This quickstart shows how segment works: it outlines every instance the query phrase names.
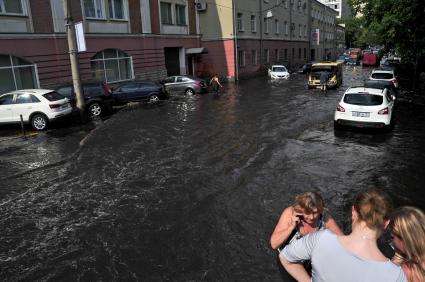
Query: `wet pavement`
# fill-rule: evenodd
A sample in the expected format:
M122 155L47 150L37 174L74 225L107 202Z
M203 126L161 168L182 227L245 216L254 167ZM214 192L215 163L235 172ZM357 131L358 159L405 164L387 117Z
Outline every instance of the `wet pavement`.
M83 126L71 123L57 126L49 131L20 138L8 128L0 134L0 227L0 281L282 281L276 263L276 254L269 246L269 238L283 208L289 205L297 193L309 190L318 190L323 194L333 216L348 231L350 202L355 192L368 187L378 187L390 192L397 205L410 204L425 209L424 193L425 137L425 114L423 106L399 98L395 129L390 132L364 131L333 131L333 113L339 97L348 86L359 85L372 69L346 67L343 87L323 94L318 90L307 90L305 75L294 74L288 81L270 82L263 77L228 85L219 97L211 94L189 97L176 97L155 105L132 105L103 120L99 120Z

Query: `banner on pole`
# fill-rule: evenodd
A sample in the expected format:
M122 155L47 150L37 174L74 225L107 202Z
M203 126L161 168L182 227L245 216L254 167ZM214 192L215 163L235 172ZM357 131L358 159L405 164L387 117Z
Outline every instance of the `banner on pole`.
M320 30L318 29L313 29L311 33L311 39L312 45L319 45L320 43Z
M83 52L87 51L85 39L83 26L83 22L79 22L75 23L75 29L77 45L78 52Z

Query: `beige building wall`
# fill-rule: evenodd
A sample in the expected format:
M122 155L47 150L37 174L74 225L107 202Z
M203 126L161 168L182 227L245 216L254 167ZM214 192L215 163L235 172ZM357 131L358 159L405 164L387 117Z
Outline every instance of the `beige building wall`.
M199 28L201 36L201 40L217 40L233 38L233 17L232 0L197 0L197 2L207 8L203 11L198 10Z

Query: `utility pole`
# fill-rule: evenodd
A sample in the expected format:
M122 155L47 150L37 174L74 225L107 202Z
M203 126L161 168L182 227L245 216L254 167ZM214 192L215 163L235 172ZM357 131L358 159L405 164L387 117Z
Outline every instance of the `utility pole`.
M64 8L65 22L69 51L71 67L72 75L74 90L76 95L77 103L77 107L79 110L81 119L83 122L86 120L85 105L84 97L83 97L80 77L78 60L76 39L74 22L71 13L71 9L69 0L63 0Z
M232 0L233 20L233 25L234 41L234 45L235 53L234 51L235 61L235 81L238 81L239 79L239 66L238 49L237 30L236 8L236 0Z

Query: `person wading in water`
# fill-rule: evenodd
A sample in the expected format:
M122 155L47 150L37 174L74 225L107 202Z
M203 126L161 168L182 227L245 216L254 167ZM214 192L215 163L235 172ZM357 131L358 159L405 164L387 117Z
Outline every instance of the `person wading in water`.
M219 79L217 74L214 74L214 75L211 79L209 84L211 85L215 94L218 94L219 90L222 86L220 82L219 83Z

